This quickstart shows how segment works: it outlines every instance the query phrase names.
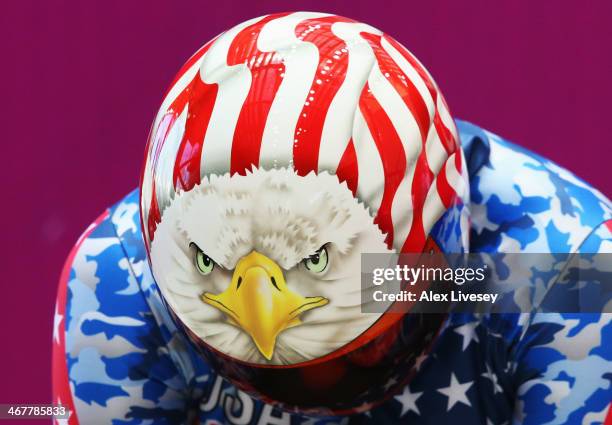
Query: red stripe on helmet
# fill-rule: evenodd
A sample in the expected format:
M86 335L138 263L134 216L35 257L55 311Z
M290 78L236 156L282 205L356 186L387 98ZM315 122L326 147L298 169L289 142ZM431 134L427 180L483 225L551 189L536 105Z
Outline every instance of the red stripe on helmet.
M422 140L426 140L431 126L431 118L427 107L417 88L390 56L385 51L381 45L382 36L364 32L360 36L369 43L374 53L380 70L402 99L404 103L411 112L416 121L419 128Z
M348 187L352 192L355 197L358 185L358 161L353 141L351 138L342 156L336 171L336 174L340 182L346 182Z
M446 151L449 155L456 151L458 146L451 132L444 124L439 114L438 110L436 106L433 122L441 142L444 147Z
M452 202L456 195L454 190L450 184L449 185L448 178L446 172L446 167L447 166L443 165L439 173L436 177L436 189L441 200L446 209L451 206Z
M152 180L152 195L149 210L147 226L149 237L150 242L152 242L154 238L154 234L156 229L157 224L161 221L161 213L158 205L157 198L155 193L156 189L155 180Z
M310 88L307 101L302 110L296 125L293 151L294 167L298 174L303 176L318 169L318 160L321 137L328 110L332 101L345 79L348 66L348 54L345 41L334 35L331 29L332 25L337 22L354 22L348 19L335 16L306 20L296 26L295 33L298 38L305 42L310 42L317 47L319 54L319 60L316 73Z
M382 201L374 221L387 236L386 242L390 248L393 242L393 226L391 214L391 208L394 197L406 170L406 154L398 134L390 119L378 101L371 92L367 82L362 91L359 102L359 107L362 113L379 152L383 166L385 181Z
M412 185L412 191L413 217L412 224L408 235L402 247L401 252L421 252L426 241L426 237L423 222L423 209L426 197L434 178L433 174L428 165L426 155L425 149L423 148L417 160Z
M271 21L285 16L290 13L282 13L268 16L244 29L236 35L229 49L227 60L228 65L246 64L252 74L251 86L241 109L234 133L231 151L230 173L244 174L253 166L258 167L262 138L269 111L283 78L285 67L280 56L275 52L262 52L257 47L257 41L264 26Z
M198 72L185 90L188 94L188 114L185 125L185 130L177 154L174 166L173 179L175 190L189 190L200 182L200 163L205 134L212 114L218 91L218 84L207 84L203 81Z
M418 61L412 56L412 54L393 38L385 35L385 39L410 63L417 72L427 87L434 102L435 106L434 125L437 131L441 141L446 151L449 155L454 152L459 148L458 143L451 132L444 125L438 113L437 102L439 95L441 101L445 102L444 100L438 92L433 82L430 78L428 74Z
M459 174L461 174L462 168L462 152L461 148L458 148L456 152L455 159L455 166Z

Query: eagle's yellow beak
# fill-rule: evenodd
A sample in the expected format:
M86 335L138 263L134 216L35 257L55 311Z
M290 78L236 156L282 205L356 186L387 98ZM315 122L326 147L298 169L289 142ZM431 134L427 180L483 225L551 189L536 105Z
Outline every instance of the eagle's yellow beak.
M300 324L299 314L328 303L327 299L321 296L311 297L304 297L288 289L281 268L271 259L257 252L253 251L239 261L235 269L230 286L221 294L204 293L201 298L206 303L221 310L235 323L250 335L258 349L266 359L270 360L273 354L277 336L285 329Z

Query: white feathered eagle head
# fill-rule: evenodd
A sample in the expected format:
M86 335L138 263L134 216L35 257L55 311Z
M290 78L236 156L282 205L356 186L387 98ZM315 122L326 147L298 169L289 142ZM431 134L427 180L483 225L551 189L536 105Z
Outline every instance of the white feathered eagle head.
M163 213L150 249L150 254L157 282L169 305L185 325L210 346L235 358L252 363L277 364L293 364L321 357L351 342L378 319L379 315L361 313L360 257L362 253L391 253L384 241L385 236L374 222L370 212L335 175L323 173L300 176L291 169L257 170L251 173L205 177L202 182L191 190L177 193Z

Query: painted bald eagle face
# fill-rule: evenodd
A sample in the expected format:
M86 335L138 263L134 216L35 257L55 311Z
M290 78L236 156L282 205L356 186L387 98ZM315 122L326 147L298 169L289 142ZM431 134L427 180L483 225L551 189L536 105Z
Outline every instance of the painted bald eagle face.
M178 193L164 212L152 243L150 253L153 271L161 291L172 309L187 327L210 346L235 358L252 363L277 364L293 364L321 357L351 342L379 318L378 314L361 313L360 254L391 252L384 242L384 236L373 220L372 215L335 176L324 173L299 176L291 169L273 170L257 170L244 176L211 176L190 191Z

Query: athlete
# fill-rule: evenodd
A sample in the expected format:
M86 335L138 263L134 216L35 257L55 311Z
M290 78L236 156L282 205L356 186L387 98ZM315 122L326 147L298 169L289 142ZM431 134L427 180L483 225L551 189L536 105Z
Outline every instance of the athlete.
M603 313L407 314L362 312L359 263L363 253L612 253L612 205L604 195L559 166L472 124L453 119L438 86L417 59L393 38L366 24L333 15L300 12L263 16L235 26L205 45L184 65L168 90L151 129L140 186L97 218L72 249L60 279L53 333L53 400L72 410L66 424L106 424L225 423L238 424L426 423L505 424L603 424L612 399L612 315Z

